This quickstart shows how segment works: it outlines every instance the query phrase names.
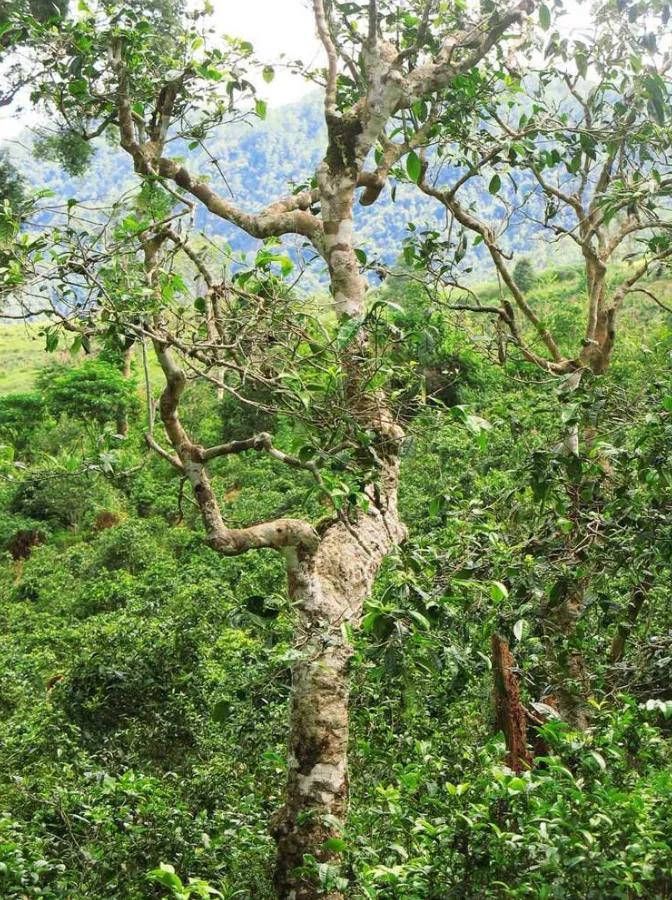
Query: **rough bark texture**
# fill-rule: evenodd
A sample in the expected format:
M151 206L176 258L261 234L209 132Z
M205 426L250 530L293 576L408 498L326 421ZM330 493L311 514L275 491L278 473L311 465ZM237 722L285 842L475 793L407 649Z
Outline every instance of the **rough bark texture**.
M492 638L492 655L494 686L494 703L497 728L504 733L507 749L507 765L517 773L532 766L532 756L527 745L527 715L520 698L520 688L518 676L515 672L515 661L511 653L508 642L495 633Z
M302 656L293 666L286 803L274 818L273 834L278 844L275 884L279 897L301 900L321 896L312 879L298 875L307 854L324 863L339 857L338 848L324 843L341 837L348 804L348 664L351 653L344 626L358 627L365 602L382 561L392 547L405 536L396 509L397 464L392 462L384 475L386 506L382 511L373 505L349 527L339 521L327 530L316 553L288 552L289 593L298 614L297 643Z

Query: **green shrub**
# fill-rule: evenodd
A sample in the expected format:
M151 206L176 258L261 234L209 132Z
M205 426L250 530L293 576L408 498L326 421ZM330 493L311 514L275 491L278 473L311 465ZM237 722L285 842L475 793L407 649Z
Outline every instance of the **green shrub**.
M529 259L523 258L516 262L513 272L513 279L516 285L523 294L528 293L536 284L536 277L532 263Z
M36 430L42 426L45 412L45 403L43 398L38 392L26 392L24 393L14 393L0 398L0 440L6 440L10 442L18 449L23 449L29 446Z
M130 379L126 379L118 369L101 359L91 359L76 368L57 366L52 366L41 371L38 377L38 384L51 414L57 417L64 415L85 423L94 423L101 427L108 423L116 423L120 416L139 410L139 401L134 382Z
M96 472L74 473L35 468L15 489L9 503L9 510L22 516L57 527L69 528L76 527L87 521L92 524L96 514L105 509L112 509L119 505L118 495L106 479Z
M372 790L355 815L358 833L370 835L354 852L366 896L392 898L493 897L528 897L533 898L667 896L672 860L672 822L667 814L672 797L672 775L669 770L669 754L657 730L646 724L632 702L601 717L597 729L583 737L568 733L554 723L540 730L550 746L548 757L537 759L536 769L519 776L502 766L504 747L496 741L453 766L429 752L429 744L416 744ZM639 765L634 769L627 749L633 739L637 741Z

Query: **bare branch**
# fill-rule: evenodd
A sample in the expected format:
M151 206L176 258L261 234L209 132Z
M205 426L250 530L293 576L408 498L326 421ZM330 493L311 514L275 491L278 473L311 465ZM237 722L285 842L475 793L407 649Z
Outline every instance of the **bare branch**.
M214 277L205 264L201 256L195 250L191 244L170 228L165 228L162 232L186 254L203 278L208 288L211 289L215 283Z
M663 303L653 292L645 288L639 287L632 287L626 293L635 293L637 292L642 293L649 297L655 304L668 313L672 315L672 308Z
M338 66L338 54L328 26L325 8L324 0L313 0L313 8L316 26L319 38L326 52L328 64L325 97L325 115L334 118L337 114L337 88Z
M481 236L499 273L514 299L517 306L533 326L551 355L553 363L563 366L566 362L553 336L535 313L516 284L502 252L498 247L491 229L469 212L457 201L452 192L433 187L426 182L423 174L418 185L424 193L437 199L450 211L460 224ZM548 368L548 361L544 361L544 368Z
M368 9L368 44L370 48L375 47L377 40L377 5L376 0L369 0Z
M208 210L219 217L236 225L253 237L261 239L291 233L303 235L315 243L320 244L322 227L320 220L308 211L314 201L313 192L307 191L278 200L256 215L242 211L233 203L215 192L209 185L195 177L183 166L170 159L160 157L157 168L159 174L172 180L176 184L201 201ZM144 168L141 161L140 172Z
M178 456L170 453L160 446L151 433L147 432L145 435L145 440L148 446L160 456L167 461L182 474L185 474L185 469Z

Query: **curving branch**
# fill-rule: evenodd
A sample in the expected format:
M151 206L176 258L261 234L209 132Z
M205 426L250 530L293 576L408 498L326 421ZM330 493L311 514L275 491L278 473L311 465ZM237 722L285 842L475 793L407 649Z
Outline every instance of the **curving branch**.
M497 270L512 296L517 306L536 331L546 347L551 357L551 362L533 354L531 360L548 371L566 372L571 362L563 356L555 339L533 310L516 284L502 252L498 246L492 231L489 227L461 205L454 195L454 191L437 188L427 183L424 171L418 184L424 193L436 199L445 206L460 224L481 236Z
M184 72L179 78L165 84L160 91L150 131L150 140L141 140L134 123L131 100L128 94L128 80L123 60L123 46L121 41L114 41L111 50L112 64L117 76L117 114L119 123L121 147L131 156L136 173L145 176L158 176L170 180L200 202L213 214L239 227L251 236L260 239L292 233L308 237L319 249L322 233L322 223L309 211L316 198L314 191L305 191L279 199L256 214L246 212L231 201L219 194L204 181L195 176L184 166L162 155L178 91L184 77Z
M314 201L313 192L307 191L276 201L257 214L247 213L212 189L207 183L194 176L183 166L170 159L162 157L157 162L157 174L169 179L196 198L213 214L239 227L251 236L260 239L292 233L301 235L308 238L315 243L319 243L322 235L322 226L320 220L308 211ZM142 172L144 165L141 159L140 170Z
M418 100L433 94L448 86L452 79L473 69L498 43L507 30L512 26L524 22L528 14L532 12L535 5L533 0L523 0L518 6L500 16L495 13L487 23L482 22L446 40L434 60L430 63L415 68L407 77L407 90L399 108L407 108ZM460 50L471 50L458 61L453 58Z
M672 315L672 307L667 305L657 297L655 293L643 287L632 287L628 289L627 293L641 293L648 297L658 306L666 312Z
M265 431L247 439L234 441L204 450L201 455L203 461L208 461L222 456L236 454L251 450L265 452L275 459L295 469L301 469L311 472L316 478L320 484L322 483L318 468L314 462L310 461L305 462L296 457L281 451L273 445L271 435Z
M219 504L211 484L203 458L202 448L192 442L181 423L178 412L179 403L186 383L186 378L181 368L176 364L168 347L155 341L155 352L166 379L166 386L161 396L159 408L163 425L196 498L206 530L206 541L212 548L225 555L239 555L250 550L266 548L280 550L302 547L313 552L319 544L319 538L314 528L306 521L286 518L261 523L244 528L229 529L224 522Z
M169 462L188 479L199 507L206 532L206 542L216 551L225 555L238 555L253 549L269 548L282 551L301 548L313 553L318 548L320 539L314 528L307 521L285 518L257 524L244 528L227 528L207 471L207 457L211 459L226 452L240 452L240 444L246 445L241 449L251 449L251 442L236 442L206 451L191 440L180 419L179 406L186 384L186 374L175 361L168 343L154 336L153 341L154 351L165 378L165 386L159 401L160 417L171 445L175 452L174 456L161 448L150 432L146 437L148 445ZM144 263L147 280L151 289L156 290L160 250L167 237L164 233L144 242ZM265 434L262 448L275 450ZM280 450L275 452L276 458L284 457Z
M165 450L156 440L151 432L147 432L145 435L145 439L147 446L168 462L178 471L182 474L184 474L185 470L183 465L179 458L176 454L172 454Z

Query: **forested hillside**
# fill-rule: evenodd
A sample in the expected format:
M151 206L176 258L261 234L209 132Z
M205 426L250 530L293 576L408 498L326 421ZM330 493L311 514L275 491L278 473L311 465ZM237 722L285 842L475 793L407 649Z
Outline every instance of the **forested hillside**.
M448 900L452 898L672 898L672 283L672 107L666 2L599 2L584 30L571 29L562 5L498 3L478 9L426 0L310 1L323 60L289 64L316 88L305 102L270 110L257 89L276 75L248 42L218 35L207 11L171 0L59 3L13 0L0 11L1 105L28 103L43 117L42 133L0 152L0 898L60 900L247 898L251 900Z

